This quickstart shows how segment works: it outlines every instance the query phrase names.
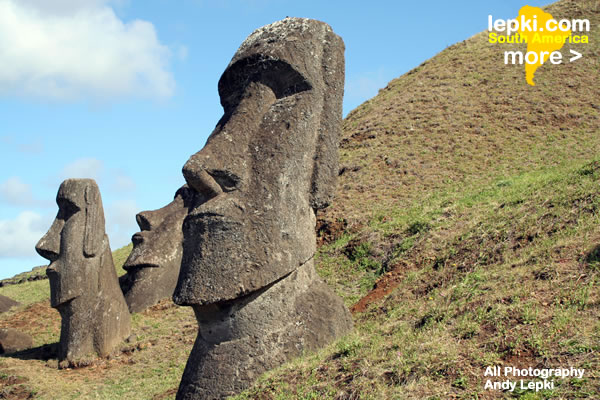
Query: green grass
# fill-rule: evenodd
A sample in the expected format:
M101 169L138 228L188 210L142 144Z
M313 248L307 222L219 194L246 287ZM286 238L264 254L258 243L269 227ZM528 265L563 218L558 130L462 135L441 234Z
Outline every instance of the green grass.
M503 49L487 43L482 33L452 46L400 78L393 80L375 97L351 112L344 121L340 157L346 172L339 177L337 194L331 207L318 216L327 221L348 221L335 240L321 246L316 256L317 273L352 307L378 284L388 283L386 291L370 299L364 312L354 313L355 331L316 353L307 354L263 375L255 385L235 399L549 399L596 398L600 390L600 116L600 83L597 71L600 13L595 0L557 2L549 8L555 18L590 18L590 45L570 47L588 55L575 63L540 68L536 75L536 87L527 87L522 68L503 65L499 59ZM0 374L18 375L31 379L24 384L41 398L118 398L147 399L176 388L196 332L196 322L190 309L169 306L168 300L155 309L133 316L134 341L114 358L82 370L60 371L43 361L0 358ZM47 306L47 280L0 288L0 293L21 301L25 305L0 317L0 327L18 324L40 345L57 340L60 328L58 314ZM584 379L557 380L555 389L549 392L491 392L483 390L485 366L502 365L586 368ZM131 247L113 252L119 276Z
M23 307L49 299L50 294L48 281L45 278L44 280L30 281L15 285L9 285L0 287L0 294L11 298L21 303ZM113 259L118 276L124 275L125 271L121 268L132 249L132 243L113 252ZM18 277L25 277L30 276L34 273L28 272L30 273L19 274ZM37 274L45 273L45 269L34 272Z
M38 280L15 285L9 285L0 288L0 295L3 295L13 299L21 303L25 306L45 300L48 300L50 295L49 284L47 280Z
M349 168L339 179L340 190L332 209L327 212L333 217L343 217L355 223L364 224L378 214L394 208L401 209L435 192L448 190L457 185L468 186L491 182L545 165L560 165L567 160L586 160L593 149L600 149L600 138L597 132L599 115L598 102L600 84L595 57L589 57L584 63L542 67L536 74L537 85L534 89L525 84L523 67L502 64L501 57L505 47L488 43L485 32L448 48L410 73L391 81L377 96L350 112L344 121L344 130L340 154L342 167L362 167L356 170ZM563 1L550 7L553 15L586 17L597 26L598 15L596 2L588 1ZM596 55L600 38L600 30L594 28L589 33L591 44L571 48ZM467 84L466 77L479 77L474 84Z
M58 370L56 360L22 360L9 356L0 358L0 376L18 376L27 380L22 386L41 399L119 399L123 398L148 399L166 392L177 386L197 332L197 323L191 309L186 307L177 307L167 299L148 310L132 315L132 339L130 343L123 343L116 353L109 360L97 360L89 367L72 370ZM49 296L48 281L44 280L8 286L0 289L0 293L21 300L22 305L0 316L0 328L11 327L29 334L34 338L34 345L39 346L58 342L60 332L60 317L57 311L49 307ZM132 246L127 246L114 252L116 268L120 269Z
M396 260L419 264L400 283L395 291L358 318L356 332L327 348L318 356L308 356L271 373L253 389L237 398L303 398L307 392L316 398L335 398L340 394L362 398L447 398L448 394L462 398L486 397L482 381L484 366L515 362L549 367L567 365L587 369L590 379L579 382L563 381L551 394L565 398L596 390L600 336L598 287L600 275L586 260L600 242L600 163L596 159L583 163L573 162L564 167L550 167L511 176L487 185L450 190L442 195L438 194L402 211L396 210L383 220L378 217L369 224L370 233L360 232L356 237L391 238L401 244L409 237L415 240L411 249L399 253L390 248L391 264ZM331 258L348 261L338 263L354 270L354 274L367 274L357 260L368 257L376 243L353 247L354 252L343 252L353 238L344 237L320 250L320 268L326 268L331 277ZM339 274L347 279L338 285L351 299L355 290L349 283L361 280L345 270ZM531 393L520 393L518 398L537 398ZM273 382L287 382L280 386Z
M133 247L133 243L131 243L121 248L113 251L113 260L118 276L124 275L126 272L122 267L130 253Z
M34 345L40 345L57 342L60 335L60 317L57 311L49 308L50 287L48 279L33 281L27 281L23 283L1 287L0 294L16 300L21 304L0 316L0 327L9 328L16 327L31 335L34 339ZM118 276L126 272L121 268L132 248L131 244L113 251L113 257ZM19 277L29 276L33 274L45 273L45 268L29 273L19 274ZM25 320L29 322L24 328L20 327ZM30 322L36 319L36 323Z

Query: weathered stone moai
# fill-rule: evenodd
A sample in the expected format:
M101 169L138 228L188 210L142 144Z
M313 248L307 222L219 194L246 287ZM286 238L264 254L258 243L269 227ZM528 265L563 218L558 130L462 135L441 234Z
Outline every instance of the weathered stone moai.
M218 87L224 114L202 150L191 157L182 170L188 185L198 193L183 224L183 259L173 301L180 305L193 307L199 326L199 333L187 363L176 399L220 399L244 390L262 373L307 350L315 350L352 329L352 319L342 301L315 273L313 258L316 250L315 211L327 206L334 193L338 167L337 150L341 121L344 78L344 44L326 23L308 19L288 18L257 30L244 41L220 79Z
M36 245L37 252L51 262L47 269L51 292L51 306L58 310L62 318L59 351L60 366L76 365L96 354L102 357L109 355L122 339L129 335L131 326L129 313L122 293L119 287L108 238L105 232L105 223L101 197L97 184L92 179L67 179L60 186L56 199L59 209L57 216L49 230Z
M181 264L183 235L182 230L182 223L187 214L189 205L194 200L195 192L184 185L176 193L173 201L165 206L157 210L140 212L136 217L137 222L141 231L132 236L133 249L123 267L128 272L119 279L128 306L131 313L140 312L166 298L171 298L176 286Z

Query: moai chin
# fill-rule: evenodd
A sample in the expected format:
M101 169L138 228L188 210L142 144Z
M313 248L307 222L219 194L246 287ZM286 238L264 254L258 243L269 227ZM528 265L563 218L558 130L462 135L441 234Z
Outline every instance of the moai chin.
M128 309L119 286L108 239L105 233L105 222L100 192L94 180L88 179L67 179L60 186L56 199L59 209L57 216L49 230L36 245L36 251L51 262L46 271L50 281L51 297L51 306L58 310L62 318L59 348L59 359L61 366L76 365L86 360L95 353L102 357L109 355L118 344L129 335L131 326Z
M119 279L130 313L140 312L157 303L162 299L172 297L177 281L181 264L183 235L182 230L182 223L187 214L190 203L194 201L195 192L185 185L178 189L172 202L157 210L139 212L135 218L141 230L132 236L133 249L123 267L128 272Z
M338 169L337 147L341 125L344 78L344 44L326 23L308 19L287 18L256 30L244 41L220 79L218 87L224 114L202 150L192 156L184 166L183 173L189 187L198 193L183 224L183 254L180 274L173 298L176 304L193 307L199 326L199 333L185 369L177 396L179 400L224 398L244 390L262 373L307 350L317 349L352 329L352 319L342 301L319 278L314 269L313 258L316 250L315 217L316 211L327 206L333 196Z

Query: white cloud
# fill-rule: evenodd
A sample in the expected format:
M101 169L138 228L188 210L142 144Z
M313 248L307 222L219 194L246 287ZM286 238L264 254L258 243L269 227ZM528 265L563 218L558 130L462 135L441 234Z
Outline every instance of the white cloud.
M136 225L135 216L139 210L135 200L127 199L113 202L109 208L110 214L109 223L114 226L121 226Z
M41 215L31 211L23 211L13 219L0 220L0 258L26 258L36 256L35 245L51 226L55 214ZM135 220L135 215L139 210L134 200L122 200L111 203L105 210L106 222L106 228L113 250L129 243L132 234L138 230Z
M29 205L34 203L30 184L25 183L18 177L12 177L0 184L0 199L7 203L14 205Z
M45 218L34 212L28 211L23 211L15 219L9 220L0 220L0 257L11 257L16 258L31 257L35 255L35 245L46 232L50 225L52 218L49 216Z
M159 42L153 24L146 21L136 20L126 23L119 19L105 0L0 0L0 93L51 99L71 100L89 97L105 100L110 98L128 96L162 98L172 96L175 84L172 76L166 69L171 53L168 47Z
M65 166L61 173L61 179L78 178L90 178L99 181L103 174L104 166L103 162L94 158L81 158Z
M138 231L135 216L140 210L135 201L125 199L127 200L119 200L111 203L105 211L107 231L113 250L129 243L132 234Z
M113 190L120 193L127 192L131 192L136 189L136 185L132 178L124 174L116 174L114 178L114 182L112 186Z
M69 14L84 9L93 9L110 2L106 0L19 0L19 4L36 9L44 13L57 14Z

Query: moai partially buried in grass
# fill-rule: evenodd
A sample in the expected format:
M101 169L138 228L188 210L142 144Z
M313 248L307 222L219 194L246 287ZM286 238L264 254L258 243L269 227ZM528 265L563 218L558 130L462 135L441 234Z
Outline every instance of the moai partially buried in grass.
M220 399L244 390L262 373L306 351L318 349L352 329L352 319L342 300L316 275L313 258L316 252L315 217L317 210L326 207L333 196L338 169L337 148L341 125L344 78L344 44L326 23L308 19L287 18L257 30L244 41L220 79L218 87L224 113L203 149L191 157L183 168L184 178L197 195L183 224L183 259L173 301L180 305L193 307L199 326L199 333L187 363L176 399Z
M105 233L105 222L100 192L94 180L88 179L67 179L60 186L56 199L59 209L57 216L49 230L36 245L37 252L51 262L47 269L51 292L51 306L58 310L62 318L58 358L61 366L76 366L87 362L97 355L104 357L109 355L121 341L129 335L131 327L130 314L119 286L108 239Z

